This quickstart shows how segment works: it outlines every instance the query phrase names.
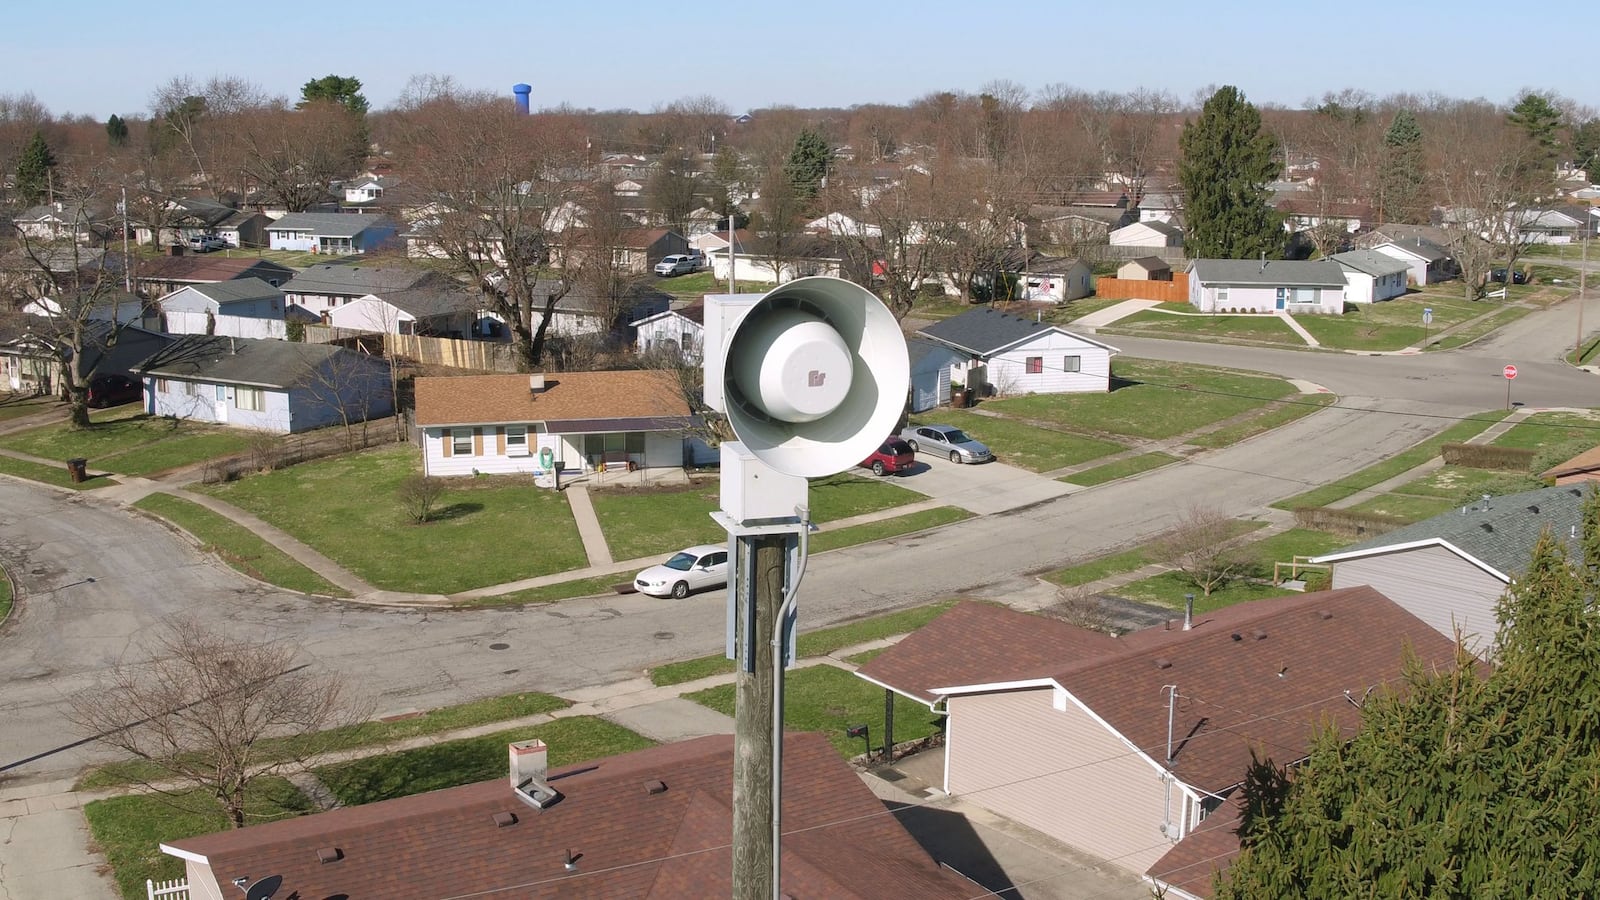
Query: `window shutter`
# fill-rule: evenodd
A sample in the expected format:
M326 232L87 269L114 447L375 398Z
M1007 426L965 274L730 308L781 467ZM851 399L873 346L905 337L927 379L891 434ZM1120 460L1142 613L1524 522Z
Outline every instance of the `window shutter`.
M497 429L496 439L497 455L502 456L506 456L506 434L504 426Z
M442 438L442 456L450 459L453 455L453 432L449 429L445 429L441 432Z
M483 431L482 427L473 427L473 455L478 456L483 456Z

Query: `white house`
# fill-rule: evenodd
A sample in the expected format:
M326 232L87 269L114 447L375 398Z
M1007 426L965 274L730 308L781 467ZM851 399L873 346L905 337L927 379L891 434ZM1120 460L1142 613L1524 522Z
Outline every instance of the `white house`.
M962 352L943 344L924 338L914 336L907 339L910 371L910 412L920 412L948 404L951 399L952 371L958 369L967 359Z
M383 295L369 294L329 310L324 315L328 324L338 328L380 333L424 335L455 338L471 337L477 321L482 299L449 278L442 278L437 281L430 279L410 288L394 291L385 291Z
M83 320L94 322L114 322L121 324L140 323L144 317L145 301L134 295L118 291L92 298L92 305L86 312L70 304L64 313L60 299L53 297L42 297L25 304L21 310L22 314L53 319L64 317L75 320L79 318L79 313L84 312Z
M882 237L882 226L861 221L847 214L835 211L808 222L804 225L804 230L815 233L827 234L850 237Z
M1369 303L1383 301L1406 293L1409 267L1407 263L1395 257L1372 250L1359 249L1336 254L1328 258L1339 263L1345 274L1346 284L1345 301L1355 303Z
M276 250L293 250L335 255L361 254L379 248L394 240L398 229L394 222L383 216L334 213L292 213L270 223L266 227L269 248Z
M674 375L657 369L523 375L487 375L417 378L415 382L415 419L423 434L423 470L426 475L447 476L493 473L544 474L559 464L562 471L592 471L604 464L642 468L683 466L686 433L691 423L689 406Z
M185 336L133 367L144 378L149 414L278 433L296 433L331 425L352 423L394 414L393 395L388 365L381 359L331 345L196 334Z
M394 179L388 176L377 176L369 175L345 183L343 190L345 204L370 204L381 199L386 191L394 185Z
M950 379L963 384L970 390L1000 394L1107 392L1110 387L1110 358L1120 350L1053 325L1029 320L987 308L980 308L927 326L916 334L961 353L960 360L950 365Z
M1406 262L1408 266L1408 281L1419 287L1454 278L1459 274L1459 267L1448 248L1447 239L1440 229L1428 226L1385 224L1357 240L1358 245Z
M1153 219L1135 222L1109 232L1108 237L1110 246L1139 247L1162 247L1177 248L1183 246L1183 233L1181 229L1167 222Z
M1117 268L1116 279L1123 280L1172 281L1172 266L1158 256L1145 256L1132 259Z
M1092 267L1079 257L1053 257L1036 255L1027 263L1027 271L1023 274L1022 295L1020 299L1031 301L1061 303L1087 296L1093 292Z
M809 235L796 236L775 257L772 241L758 236L744 241L742 232L735 232L741 241L735 248L733 268L738 282L782 283L798 278L819 275L840 276L843 258L829 241ZM729 252L725 241L722 249L706 251L715 278L720 281L727 280L729 269Z
M1345 283L1343 267L1330 260L1301 261L1268 260L1197 259L1192 262L1189 281L1189 302L1202 312L1213 313L1237 312L1256 313L1284 311L1294 314L1343 314Z
M663 311L629 323L636 330L635 349L637 353L670 352L681 355L684 364L699 365L704 337L704 303L695 303L678 309Z
M286 336L285 315L286 307L283 291L256 277L221 282L188 285L157 300L165 322L165 331L174 334L210 334L249 338L282 339Z
M1585 484L1567 484L1479 501L1314 559L1314 563L1331 564L1334 588L1368 585L1381 592L1445 636L1454 639L1458 628L1468 648L1481 656L1489 656L1498 625L1495 605L1507 588L1527 566L1533 546L1545 530L1568 543L1569 559L1581 552L1572 536L1581 530Z

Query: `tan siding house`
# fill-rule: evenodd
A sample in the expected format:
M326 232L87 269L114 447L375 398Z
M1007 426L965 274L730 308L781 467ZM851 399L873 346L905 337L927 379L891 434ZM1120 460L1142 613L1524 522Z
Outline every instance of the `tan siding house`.
M952 721L946 740L948 792L1105 859L1136 874L1142 873L1173 846L1162 830L1169 814L1175 824L1195 796L1179 788L1174 791L1171 811L1166 808L1167 787L1159 766L1096 719L1064 691L1042 687L997 693L950 697L947 709ZM1092 766L1072 765L1083 760L1099 761ZM1029 735L1029 740L1016 741L1018 733Z
M1507 581L1464 558L1460 551L1433 545L1356 558L1335 565L1332 582L1334 589L1368 585L1393 600L1445 636L1453 638L1458 630L1471 650L1482 657L1487 654L1497 629L1495 605L1507 586Z

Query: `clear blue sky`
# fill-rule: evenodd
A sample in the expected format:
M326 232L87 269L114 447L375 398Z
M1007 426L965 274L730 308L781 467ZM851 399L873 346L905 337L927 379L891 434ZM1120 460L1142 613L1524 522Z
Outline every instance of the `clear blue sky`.
M1506 102L1524 88L1552 89L1589 106L1600 106L1600 79L1580 76L1577 54L1555 54L1571 64L1555 66L1539 47L1557 46L1564 36L1548 9L1521 22L1506 22L1520 7L1469 0L1356 0L1340 5L1232 0L1077 3L1064 0L777 2L770 0L668 4L618 0L554 3L543 0L387 0L381 3L140 3L127 0L24 2L0 36L0 93L32 92L55 113L146 114L152 90L174 76L238 75L276 94L296 97L303 82L329 73L359 77L374 108L390 105L413 73L449 74L466 87L505 91L519 81L534 85L533 105L649 109L681 97L711 94L735 112L772 105L843 106L871 102L902 103L937 90L975 91L990 80L1007 79L1034 91L1054 82L1089 90L1165 89L1186 100L1207 85L1236 84L1253 100L1295 106L1326 91L1355 87L1379 95L1401 91Z

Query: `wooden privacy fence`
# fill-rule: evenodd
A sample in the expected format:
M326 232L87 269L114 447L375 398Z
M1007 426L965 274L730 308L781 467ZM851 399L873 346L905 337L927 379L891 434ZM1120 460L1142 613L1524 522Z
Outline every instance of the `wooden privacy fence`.
M1095 296L1111 299L1143 299L1167 302L1188 302L1188 273L1174 272L1171 281L1156 281L1102 277L1096 279Z
M383 340L386 356L402 357L421 364L510 373L520 371L512 344L399 334L374 334L370 332L316 325L306 325L306 342L333 343L362 338Z

